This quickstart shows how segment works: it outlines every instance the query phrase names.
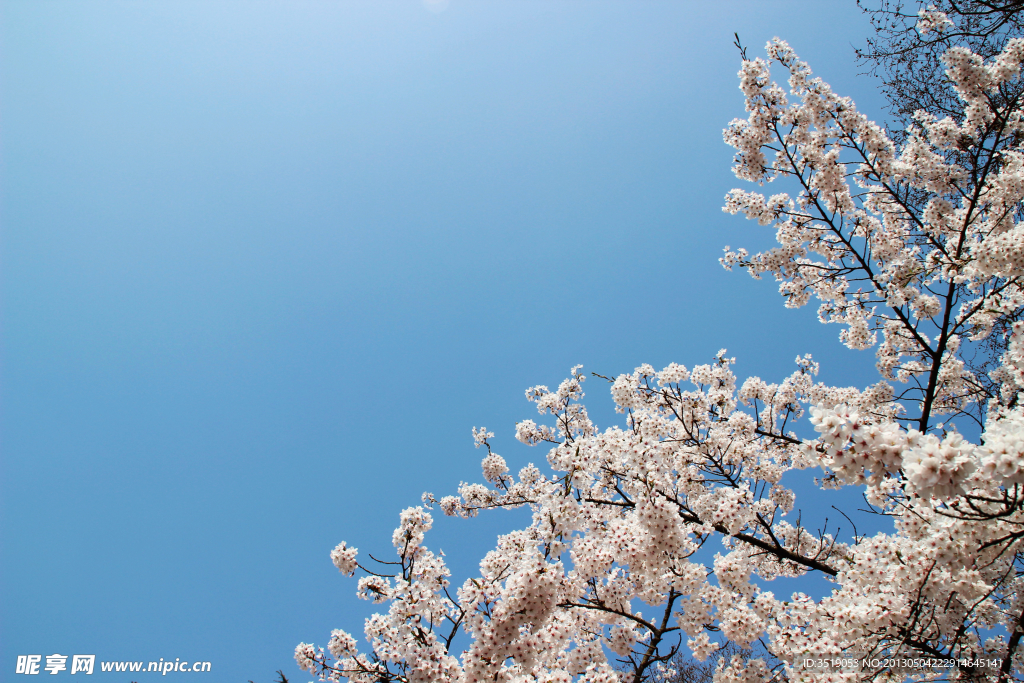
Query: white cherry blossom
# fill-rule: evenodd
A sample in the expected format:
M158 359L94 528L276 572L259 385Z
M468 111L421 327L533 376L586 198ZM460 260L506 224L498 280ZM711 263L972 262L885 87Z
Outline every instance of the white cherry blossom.
M721 351L708 364L648 366L603 380L623 423L602 430L593 424L582 401L587 377L577 365L554 391L541 384L525 392L541 417L518 422L516 439L547 450L545 466L525 465L514 476L506 459L492 451L493 432L474 427L485 483L462 483L452 494L403 511L391 542L398 558L366 567L344 542L331 551L331 561L347 576L361 570L358 595L387 607L366 621L364 647L345 631L333 631L326 651L302 642L295 651L299 666L324 680L477 683L646 681L680 648L703 661L729 640L750 652L718 661L715 683L931 679L936 676L899 661L923 657L984 659L988 664L968 672L976 680L1000 681L1024 676L1020 643L1024 625L1024 301L1024 102L1003 95L1019 82L1024 40L1013 39L988 62L962 47L948 50L943 60L963 111L918 114L900 145L810 71L785 41L773 39L764 58L744 59L738 76L748 115L729 124L723 137L736 150L734 172L740 180L785 185L770 195L738 188L727 195L724 210L773 229L778 246L760 253L726 247L722 265L776 280L786 306L801 307L816 299L821 322L841 325L840 341L851 349L875 349L879 377L865 378L863 388L830 386L816 380L820 366L808 356L798 356L793 374L774 381L736 377L736 361ZM454 589L443 557L427 549L433 505L446 515L469 518L491 508L530 508L530 525L500 537L475 574ZM879 533L805 528L801 509L829 508L839 487L860 487L872 518L886 525ZM874 658L885 663L832 671L800 664L810 655ZM816 598L771 583L815 576L831 584L831 590ZM920 13L921 33L953 31L948 16L931 8ZM797 498L792 482L819 474L818 497ZM787 88L774 82L772 69L787 76Z

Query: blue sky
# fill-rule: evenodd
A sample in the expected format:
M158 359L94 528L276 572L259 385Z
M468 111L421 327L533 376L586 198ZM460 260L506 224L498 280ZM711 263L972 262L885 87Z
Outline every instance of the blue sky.
M269 682L279 668L303 681L291 657L298 641L326 643L331 627L358 632L370 606L354 598L355 581L340 577L327 555L339 541L387 553L398 513L427 490L442 495L481 475L470 427L486 425L514 469L545 456L513 441L514 422L536 415L522 392L534 384L557 385L575 363L606 375L629 371L639 364L704 363L725 346L741 374L781 380L797 354L815 353L829 383L872 382L872 355L841 349L836 328L818 325L812 309L784 310L774 284L723 271L716 261L724 246L765 246L772 233L719 209L734 180L720 129L743 113L732 34L737 31L755 55L774 34L788 39L817 73L879 120L883 103L852 57L870 29L852 2L559 2L304 2L54 2L7 0L0 4L0 245L2 325L0 455L0 680L12 679L17 654L95 653L98 660L208 659L212 680ZM427 544L444 549L461 583L497 535L521 518L497 514L472 521L439 520ZM592 381L588 401L601 427L615 422L606 388Z

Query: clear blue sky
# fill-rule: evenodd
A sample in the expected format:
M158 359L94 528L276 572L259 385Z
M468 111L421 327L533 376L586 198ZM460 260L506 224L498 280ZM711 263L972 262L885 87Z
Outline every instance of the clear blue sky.
M852 53L869 29L853 2L452 1L444 8L408 2L62 2L5 0L0 6L0 264L2 268L2 458L0 462L0 681L12 680L17 654L96 654L98 660L209 659L215 670L194 680L269 682L278 668L302 681L291 655L299 640L326 644L331 627L360 633L368 609L327 557L339 540L386 554L398 513L427 490L442 495L481 475L470 427L486 425L514 469L545 456L513 440L514 422L537 415L522 395L531 384L557 385L574 363L608 375L642 364L705 363L722 346L738 359L738 374L782 379L798 353L812 352L825 363L825 381L862 383L873 356L841 349L836 328L818 325L813 309L785 310L773 284L719 268L722 246L764 246L771 231L721 212L722 197L736 182L720 130L742 111L732 34L737 31L755 55L773 34L788 39L812 67L873 117L884 116L872 81L858 76ZM426 542L448 554L460 583L514 514L470 521L441 520ZM592 380L588 398L602 427L615 420L606 388ZM190 679L139 674L132 681ZM129 680L97 671L95 681Z

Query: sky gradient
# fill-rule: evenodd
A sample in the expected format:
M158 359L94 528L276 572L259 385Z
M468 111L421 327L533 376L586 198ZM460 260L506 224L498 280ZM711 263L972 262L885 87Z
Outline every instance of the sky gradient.
M796 354L814 353L827 383L871 382L872 354L846 351L812 309L785 310L773 283L722 270L717 261L725 245L762 248L772 231L721 211L724 193L737 186L720 130L743 112L734 31L756 56L774 34L787 39L814 70L878 121L884 104L852 56L870 28L851 0L791 2L532 2L67 2L4 0L0 5L0 584L0 680L11 680L17 654L94 653L98 660L208 659L212 674L134 675L131 680L271 681L277 668L302 681L291 654L299 640L325 644L333 627L358 633L371 606L354 598L355 581L340 576L327 555L339 541L387 554L400 509L418 504L422 491L451 494L461 480L481 480L470 429L486 425L513 470L546 454L514 442L514 424L537 415L522 393L532 384L558 385L573 364L611 376L642 364L707 363L721 347L737 358L737 373L777 381L792 372ZM514 513L467 521L439 519L426 545L444 550L461 584L499 532L524 519ZM591 379L587 403L601 428L617 422L606 387ZM129 680L96 671L96 681Z

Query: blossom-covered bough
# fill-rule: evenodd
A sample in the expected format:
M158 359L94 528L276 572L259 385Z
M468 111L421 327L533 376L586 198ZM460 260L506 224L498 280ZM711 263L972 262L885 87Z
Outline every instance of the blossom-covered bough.
M478 445L486 448L482 484L462 484L456 496L433 498L403 512L393 539L398 559L367 566L343 543L332 552L333 563L346 575L361 571L359 595L388 607L365 622L366 649L345 631L334 631L327 650L300 643L295 655L301 667L325 679L392 682L641 681L666 674L663 664L682 650L703 661L727 640L751 652L719 661L714 680L723 683L781 680L1009 679L1024 676L1024 405L1024 323L1019 321L1024 300L1024 124L1019 89L1024 39L1012 39L988 62L961 47L946 51L947 75L963 106L955 117L919 112L901 145L810 72L784 41L768 43L766 59L744 59L739 75L749 117L730 123L724 139L737 149L735 175L753 183L787 182L793 193L729 192L724 209L775 227L778 246L760 254L726 248L723 266L776 277L788 307L818 299L820 321L842 325L840 340L853 350L875 347L881 380L862 388L826 386L815 379L819 366L809 357L798 357L795 373L775 384L751 377L740 384L724 351L707 365L650 367L607 380L625 426L598 430L582 403L585 376L577 366L555 391L539 385L526 393L545 419L518 423L517 439L549 448L546 471L529 464L513 476L483 429L473 431ZM433 507L448 515L474 517L481 509L523 507L533 510L531 525L501 537L480 564L480 573L455 589L442 557L423 546ZM803 528L786 472L810 468L823 470L821 497L844 485L859 487L875 514L887 515L887 532L846 537ZM831 582L832 592L821 599L771 592L772 579L812 576ZM788 91L771 80L773 63L788 75ZM821 657L850 657L840 668L821 666ZM960 660L953 669L921 664L949 658ZM451 651L460 632L467 634L465 650ZM933 12L922 28L944 25ZM813 430L795 431L806 415Z

